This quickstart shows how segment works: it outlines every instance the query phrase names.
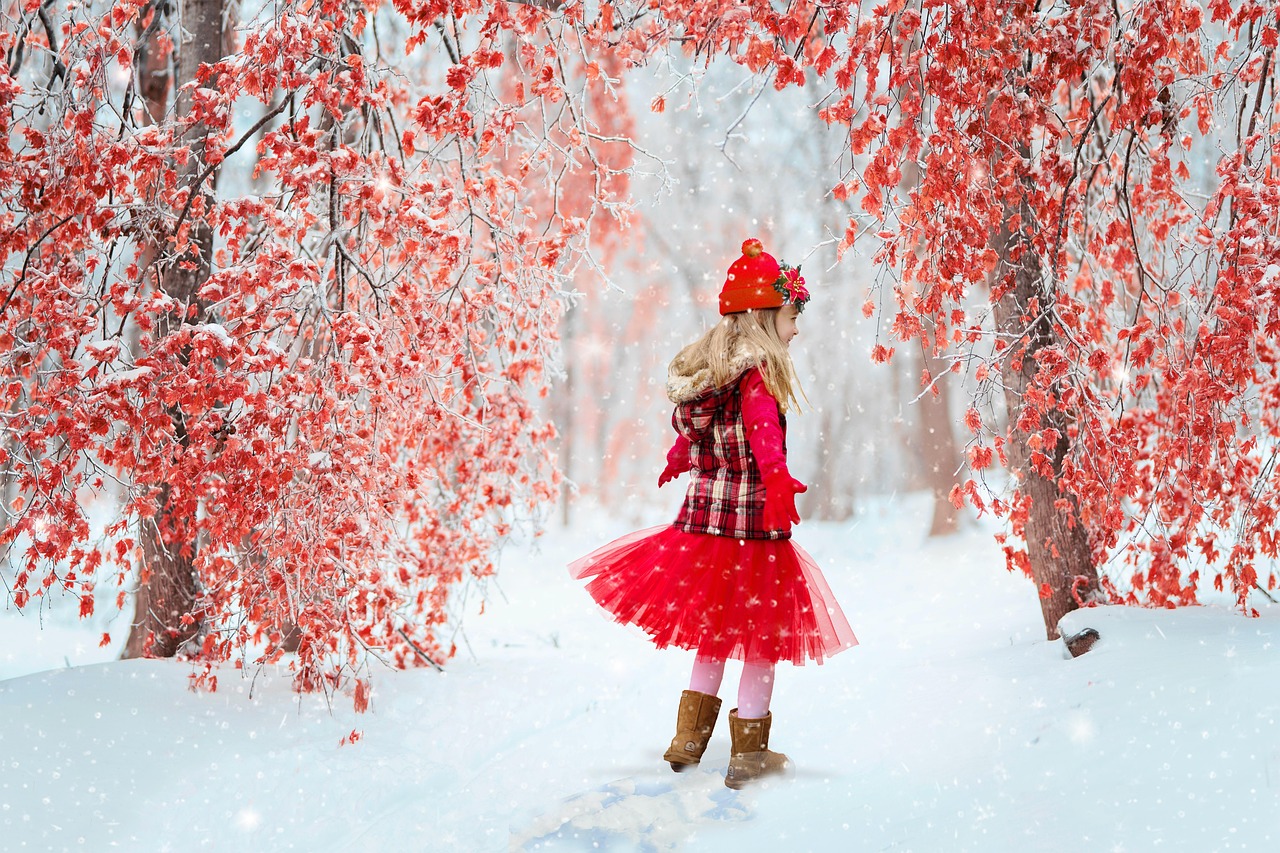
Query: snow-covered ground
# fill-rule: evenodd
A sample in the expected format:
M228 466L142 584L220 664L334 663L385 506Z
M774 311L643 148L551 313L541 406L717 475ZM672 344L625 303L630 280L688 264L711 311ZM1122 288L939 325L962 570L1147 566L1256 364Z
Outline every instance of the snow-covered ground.
M378 674L371 713L355 715L347 698L295 697L281 673L222 671L217 693L191 693L186 664L158 661L111 662L112 649L97 649L102 628L0 613L0 850L437 851L539 850L926 851L1272 851L1280 849L1280 608L1250 621L1225 608L1155 611L1107 608L1075 614L1074 624L1098 628L1104 639L1088 655L1072 660L1044 638L1031 584L1006 573L989 531L977 529L940 541L924 539L921 503L906 499L866 510L848 525L802 524L796 536L822 565L862 644L820 666L780 667L772 743L796 763L796 775L735 793L722 785L729 738L723 720L700 770L676 776L661 762L692 657L684 651L655 651L638 633L605 620L563 565L630 527L596 518L507 553L482 615L467 616L459 654L443 675L429 670ZM731 665L723 696L731 707L737 672Z

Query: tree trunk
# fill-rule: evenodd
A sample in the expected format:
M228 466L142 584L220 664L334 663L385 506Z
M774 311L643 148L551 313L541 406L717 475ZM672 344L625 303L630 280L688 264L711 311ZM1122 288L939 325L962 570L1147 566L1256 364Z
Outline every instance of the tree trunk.
M193 618L184 625L184 617L193 612L197 595L196 577L192 567L193 547L184 551L179 545L170 541L173 537L168 527L174 520L170 488L165 484L157 498L158 513L154 519L144 521L140 537L145 576L141 578L135 598L135 617L122 655L124 659L142 657L171 657L198 633L199 625Z
M956 444L951 424L949 383L938 378L948 369L946 363L934 355L930 341L922 339L922 365L936 384L937 396L929 389L917 400L918 411L915 440L904 433L903 440L924 486L929 489L934 498L929 537L948 535L958 530L959 511L951 501L950 496L961 456ZM906 203L920 184L919 162L908 160L901 165L901 178L897 188L898 196ZM919 255L924 251L918 244L913 250ZM901 96L910 96L904 89L899 89ZM913 383L906 387L918 389L918 385ZM902 396L910 398L909 393Z
M561 326L561 347L564 354L564 379L560 394L555 397L555 417L560 432L559 441L559 466L563 477L560 490L561 523L566 528L571 524L573 493L575 487L574 444L577 439L577 391L575 353L579 308L571 306L566 310Z
M143 563L135 604L135 615L122 657L172 656L199 633L202 625L195 609L199 583L194 567L197 545L186 532L191 529L175 508L171 484L165 483L157 490L155 518L145 521L139 534ZM181 0L180 25L189 38L179 46L175 64L177 97L176 112L180 118L190 110L190 95L181 85L196 79L199 67L220 60L223 48L223 0ZM162 335L184 322L203 322L206 308L199 302L198 291L209 274L214 232L201 215L190 221L190 247L183 256L171 259L158 275L161 289L187 310L182 316L172 316L161 322L158 331ZM186 132L193 153L182 170L183 182L206 197L207 210L212 203L215 175L210 175L200 187L194 185L204 169L207 126L195 125ZM183 413L179 405L169 409L176 444L183 448L189 445Z
M16 486L18 474L15 468L19 449L17 432L7 430L0 434L0 447L6 454L4 463L0 463L0 534L6 529L10 520L13 501L17 495ZM18 396L10 407L9 414L16 414L23 404L23 398Z
M145 29L139 24L135 29L138 39L135 60L140 85L139 90L146 114L145 124L156 124L162 121L167 111L173 74L172 57L169 52L162 49L156 34L163 30L163 23L170 15L168 2L157 3L153 20Z
M848 419L837 416L843 412L843 407L838 407L835 395L829 395L826 408L820 413L821 422L817 433L824 438L815 444L816 460L813 477L808 493L802 499L804 508L803 517L826 521L843 521L852 517L855 511L857 496L856 479L848 474L847 466L838 464L836 458L843 443L842 433L848 430Z
M1009 440L1006 446L1009 468L1022 494L1030 500L1024 535L1032 576L1039 592L1047 639L1058 639L1058 621L1067 613L1079 607L1078 599L1093 597L1098 587L1097 571L1092 562L1086 530L1081 521L1077 497L1058 488L1063 462L1071 450L1068 417L1059 407L1036 416L1035 432L1052 428L1060 435L1055 447L1043 447L1053 474L1050 478L1031 465L1030 434L1018 427L1026 404L1025 394L1038 370L1036 353L1059 344L1058 336L1043 306L1053 306L1053 293L1046 292L1039 261L1026 230L1033 222L1031 208L1024 203L1019 210L1021 225L1017 235L1002 229L993 242L999 258L994 280L998 283L1013 269L1014 285L1001 297L994 309L998 332L1012 343L1002 358L1001 368L1009 427ZM1042 308L1033 313L1031 301L1036 300Z
M960 457L952 430L949 400L949 383L943 380L936 383L937 396L928 390L919 400L919 416L917 421L919 453L918 462L926 482L934 498L929 537L953 534L958 530L959 512L950 499L951 490L956 481L956 474ZM925 366L932 378L936 380L947 370L947 365L926 346L923 356Z

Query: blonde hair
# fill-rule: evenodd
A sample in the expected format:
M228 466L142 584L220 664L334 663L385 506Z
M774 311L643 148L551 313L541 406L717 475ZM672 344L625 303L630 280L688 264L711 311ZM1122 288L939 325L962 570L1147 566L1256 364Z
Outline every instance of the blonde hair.
M720 387L734 379L750 366L759 367L766 388L778 403L782 412L786 413L793 402L798 407L797 390L801 397L805 396L786 345L778 336L775 323L780 308L768 308L728 314L693 343L683 348L671 362L671 371L683 375L690 375L705 370L710 373L713 387Z

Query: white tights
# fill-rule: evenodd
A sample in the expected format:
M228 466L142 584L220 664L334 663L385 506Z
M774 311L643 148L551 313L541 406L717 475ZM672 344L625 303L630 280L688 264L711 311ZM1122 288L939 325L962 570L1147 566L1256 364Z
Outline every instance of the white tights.
M745 663L738 689L738 715L740 719L758 719L768 716L774 681L774 663ZM695 660L688 689L714 696L718 694L724 675L725 661L699 655Z

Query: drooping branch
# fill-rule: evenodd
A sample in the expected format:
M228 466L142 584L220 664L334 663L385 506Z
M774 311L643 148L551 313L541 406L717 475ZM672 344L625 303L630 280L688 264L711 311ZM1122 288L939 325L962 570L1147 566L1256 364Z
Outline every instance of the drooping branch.
M525 5L553 12L558 12L563 8L564 0L505 0L518 5Z
M3 303L0 303L0 319L4 316L5 312L22 285L26 279L33 258L42 243L63 226L75 218L75 214L69 214L58 221L45 230L26 250L22 267Z
M232 145L228 147L219 161L207 163L192 183L189 195L178 216L172 229L172 233L176 234L180 231L190 212L193 203L205 182L219 167L223 161L237 152L264 127L288 107L288 101L282 101L268 111Z
M53 67L48 83L50 89L60 77L66 83L66 67L63 63L58 50L58 42L55 28L48 11L48 7L53 0L46 0L38 9L38 14L49 41L49 51Z

